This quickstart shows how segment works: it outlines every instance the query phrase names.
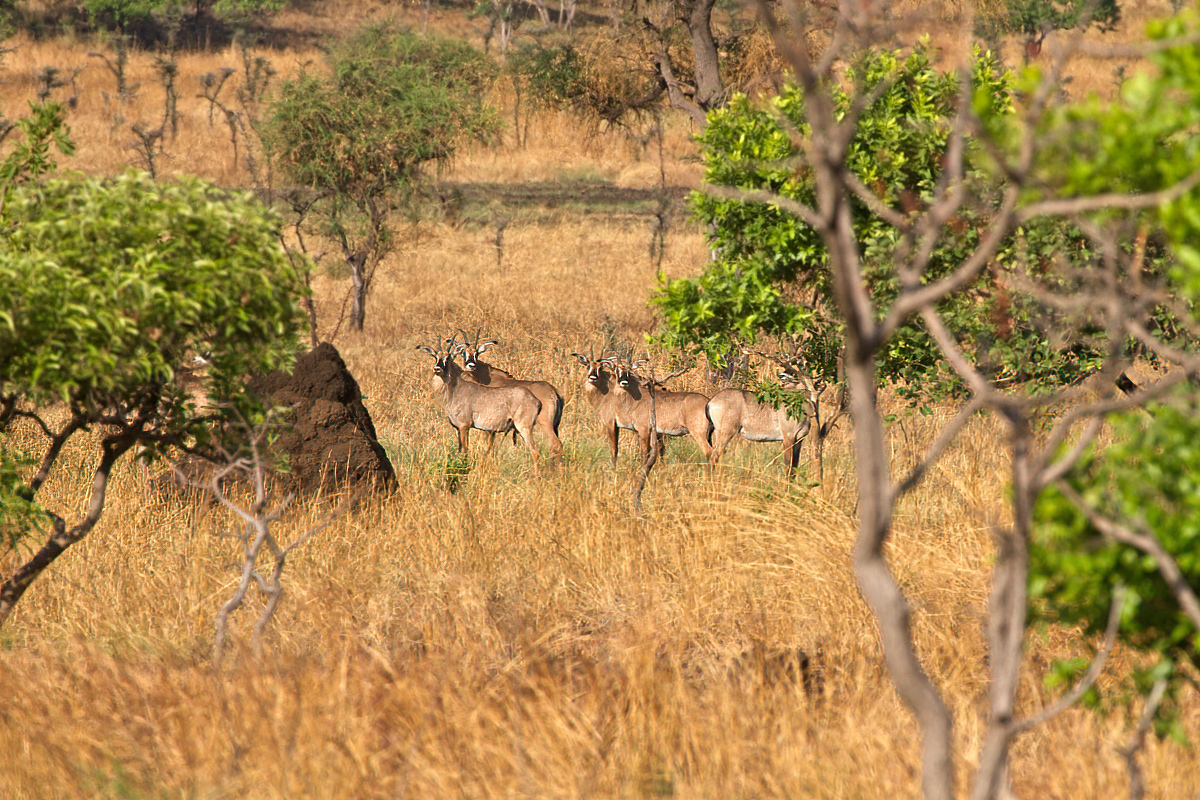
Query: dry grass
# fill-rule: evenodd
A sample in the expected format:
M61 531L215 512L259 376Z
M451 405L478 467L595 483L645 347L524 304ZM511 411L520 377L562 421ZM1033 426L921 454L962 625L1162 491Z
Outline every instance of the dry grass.
M786 485L773 447L741 445L714 478L706 478L691 443L677 444L646 487L644 523L629 513L629 452L614 473L582 397L580 371L568 353L599 341L602 328L635 342L655 324L646 302L655 277L646 218L629 213L561 214L520 218L507 230L501 267L487 225L421 223L383 265L363 335L337 338L400 477L400 491L343 517L296 553L285 574L286 594L259 663L244 648L253 608L235 619L232 662L217 675L208 666L215 612L235 581L236 545L216 535L229 521L192 498L152 494L132 466L117 477L102 524L36 583L0 637L0 797L531 797L828 798L911 797L917 793L919 758L914 724L886 679L873 623L855 588L850 562L854 489L850 445L844 430L830 442L825 486ZM982 627L991 549L987 526L1004 520L1005 465L994 420L978 420L898 514L890 559L917 610L915 636L928 668L955 711L961 768L969 772L986 721L986 651ZM501 445L494 460L478 459L464 488L449 493L440 467L453 438L428 389L428 360L413 347L455 327L481 327L501 341L497 363L555 382L566 393L566 467L534 481L522 451ZM527 149L466 152L446 179L500 183L604 181L637 188L659 181L655 151L614 132L583 141L568 119L539 118ZM1020 796L1035 798L1123 797L1126 775L1114 748L1125 740L1127 720L1075 710L1018 741L1012 775ZM191 85L181 91L181 137L167 148L166 171L195 173L231 186L247 182ZM80 77L80 100L70 119L81 148L71 166L110 175L133 160L99 92L112 78L93 63ZM39 65L83 65L90 43L26 42L9 58L3 114L20 113ZM1152 798L1188 798L1200 793L1200 763L1173 744L1150 743L1145 759ZM1021 705L1031 712L1051 699L1040 680L1050 660L1085 651L1071 630L1031 634ZM670 275L694 273L706 257L700 232L679 226L670 233L664 267ZM892 428L893 459L904 466L948 412L908 417ZM80 508L86 457L73 451L69 467L45 489L44 502L56 508ZM685 123L673 122L667 134L669 184L696 182ZM125 118L153 120L159 107L147 54L138 54L134 80L146 83ZM323 271L315 285L323 324L336 320L347 281ZM330 513L333 497L302 502L278 529L286 539ZM180 58L183 82L241 60L227 52ZM1183 697L1189 734L1200 740L1200 699L1191 691ZM269 53L281 73L316 54ZM814 657L807 690L793 658L798 649ZM1122 653L1104 679L1112 683L1130 657Z

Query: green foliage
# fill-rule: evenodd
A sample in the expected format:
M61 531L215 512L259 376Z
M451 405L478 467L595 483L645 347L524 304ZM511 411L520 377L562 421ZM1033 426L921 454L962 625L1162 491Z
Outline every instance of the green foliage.
M1086 27L1096 26L1102 30L1112 30L1120 20L1120 10L1116 0L1004 0L1003 4L997 4L980 15L976 23L976 34L988 38L1007 33L1021 33L1031 37L1039 36L1047 31L1076 28L1082 24Z
M697 192L691 200L697 219L706 225L716 258L699 278L663 281L655 302L663 312L663 341L670 346L698 345L715 363L741 343L774 334L802 341L816 376L832 383L843 326L834 304L825 247L817 231L779 207ZM1067 298L1096 278L1102 256L1079 228L1056 219L1036 218L1014 231L973 283L939 303L938 312L976 367L997 386L1043 391L1075 383L1097 370L1109 349L1106 330L1091 309L1049 304L1019 287L1030 281ZM1058 196L1155 190L1183 179L1200 165L1200 145L1190 133L1200 124L1200 59L1188 47L1160 55L1161 79L1141 78L1127 86L1123 103L1109 106L1096 101L1047 113L1039 133L1038 183ZM924 46L908 55L875 52L864 55L849 74L853 94L833 90L840 111L868 91L880 94L863 112L847 155L847 167L880 202L903 214L918 213L932 203L959 100L959 79L933 68ZM797 141L809 133L802 90L790 86L763 108L737 95L726 109L714 112L700 139L708 183L719 187L766 192L812 206L816 197L813 174ZM965 150L967 195L972 198L942 229L923 280L934 281L960 267L992 223L1006 176L991 151L968 137ZM912 401L956 395L966 391L918 320L910 320L885 343L879 355L878 376ZM1200 193L1192 192L1141 217L1149 232L1143 269L1148 280L1172 279L1174 291L1198 271L1179 272L1172 257L1199 262ZM1020 145L1011 97L1031 90L1040 76L1033 69L1017 76L1003 72L990 54L977 52L972 78L972 110L1001 154ZM900 233L856 199L853 220L863 271L877 316L885 314L900 293L894 261ZM1171 315L1159 309L1160 334L1167 340L1175 335ZM1025 203L1043 198L1030 190Z
M191 178L175 184L157 184L144 174L130 172L108 182L71 175L11 190L2 214L8 235L0 244L0 394L36 409L60 400L81 413L166 400L160 394L195 353L209 353L214 400L229 399L241 393L241 377L287 366L295 350L300 319L297 302L304 288L275 237L279 221L251 197L228 194ZM183 406L168 404L179 425L189 422Z
M764 381L755 386L755 397L758 402L774 408L786 408L789 415L796 420L802 420L807 416L811 416L812 408L810 401L802 392L784 389L780 384L774 381Z
M571 109L584 101L588 94L586 75L586 59L574 42L568 41L561 44L546 46L539 42L514 48L507 56L505 67L512 77L521 84L533 102L544 108Z
M1082 514L1059 492L1051 487L1043 494L1036 509L1040 527L1031 555L1031 595L1044 601L1045 613L1068 622L1083 622L1091 632L1104 630L1115 585L1129 587L1122 616L1122 633L1132 644L1191 659L1200 666L1200 645L1193 624L1179 609L1153 558L1130 546L1103 539ZM1192 405L1177 407L1168 405L1151 409L1149 417L1132 412L1113 421L1119 442L1103 451L1093 450L1083 458L1068 480L1087 503L1110 518L1152 531L1176 560L1191 586L1200 587L1200 409Z
M456 451L447 453L444 458L435 464L435 472L442 479L447 490L452 494L457 493L459 489L466 485L471 471L471 465L466 453Z
M143 25L155 19L181 21L187 14L197 18L210 14L217 19L236 23L278 12L286 5L285 0L82 0L81 6L93 24L106 28L124 30L131 26Z
M1082 678L1091 664L1093 659L1083 656L1061 660L1052 663L1050 671L1043 678L1044 685L1050 689L1068 690ZM1101 699L1099 691L1094 684L1085 691L1079 701L1086 707L1096 709L1101 709Z
M1121 103L1106 107L1093 100L1048 122L1069 131L1078 148L1065 146L1050 155L1051 161L1065 165L1068 190L1074 193L1151 191L1187 178L1200 167L1200 143L1194 133L1200 123L1200 45L1185 44L1153 54L1149 59L1155 69L1154 74L1140 71L1122 86ZM1174 258L1169 271L1173 290L1196 302L1200 299L1200 189L1194 189L1146 214L1146 220L1165 232ZM1200 14L1194 11L1151 24L1148 31L1152 40L1194 37L1200 25Z
M15 548L31 528L36 529L42 527L45 517L43 510L30 496L25 478L35 463L28 455L12 448L0 437L0 556Z
M1116 586L1127 587L1120 619L1120 638L1130 645L1159 654L1157 664L1134 678L1143 694L1160 677L1176 676L1173 665L1180 660L1200 667L1200 633L1182 610L1159 570L1156 560L1135 547L1105 538L1062 492L1052 487L1042 494L1035 509L1037 527L1031 548L1029 588L1032 618L1081 625L1090 634L1104 631ZM1194 398L1190 402L1152 407L1148 413L1130 412L1113 420L1117 443L1105 449L1092 448L1068 477L1069 484L1092 508L1132 530L1151 532L1175 559L1188 585L1200 591L1200 410ZM1171 723L1169 701L1159 724L1159 735L1177 735L1179 725Z
M696 217L710 229L710 243L718 256L699 278L664 282L654 302L662 309L667 345L699 345L714 361L735 348L735 340L752 341L762 334L795 337L806 340L808 361L824 381L835 381L836 350L841 339L841 322L833 308L827 253L818 233L791 214L776 207L698 192L691 198ZM847 158L849 168L882 202L907 213L932 200L960 94L957 76L934 69L925 46L906 56L890 52L867 54L849 75L859 93L887 87L863 114ZM734 96L728 108L711 113L708 127L700 138L708 183L718 186L767 191L811 205L815 200L814 178L789 130L808 134L802 90L789 86L765 108L757 108L746 96ZM954 296L939 309L960 336L978 349L995 350L996 369L1029 370L1032 337L1005 322L999 330L993 321L1013 307L1008 294L990 292L992 277L986 274L972 292ZM912 395L948 393L958 385L934 344L917 325L909 325L890 342L880 362L880 379L896 381ZM860 205L856 210L855 228L876 307L885 310L900 292L891 258L899 239L896 230ZM1010 113L1009 78L990 55L980 53L974 68L975 106L989 123ZM963 215L950 222L934 255L928 278L935 279L954 269L978 241L981 222ZM836 91L839 108L848 109L852 95Z
M10 550L40 525L44 515L34 501L38 489L28 461L5 435L14 418L31 417L45 426L44 411L61 403L66 415L65 437L98 424L117 456L140 441L148 446L150 457L162 446L196 447L211 444L214 432L228 440L217 421L252 416L259 403L244 390L244 376L288 367L297 349L301 314L297 302L306 289L277 240L278 219L250 196L231 194L190 178L174 184L159 184L143 173L130 172L109 181L70 175L20 183L9 190L0 218L6 236L0 240L0 513L5 521L0 531ZM211 408L200 410L175 378L201 352L208 358L207 393ZM58 453L50 446L43 462L49 475Z
M658 106L661 96L657 74L646 68L646 55L635 36L604 30L558 43L540 41L512 48L507 56L506 70L520 92L536 108L551 108L569 111L589 125L620 125Z
M22 137L0 164L0 193L5 192L14 184L37 178L54 170L57 164L51 151L52 147L62 155L69 156L74 153L74 145L70 138L70 129L66 126L63 108L57 104L35 104L30 102L30 116L18 120L15 125Z
M448 160L459 145L472 138L487 136L496 129L496 115L484 101L484 92L496 74L493 62L463 42L422 37L406 31L377 26L353 38L331 55L332 76L322 77L307 73L283 84L267 115L265 142L279 168L299 183L356 198L380 197L412 179L423 164Z

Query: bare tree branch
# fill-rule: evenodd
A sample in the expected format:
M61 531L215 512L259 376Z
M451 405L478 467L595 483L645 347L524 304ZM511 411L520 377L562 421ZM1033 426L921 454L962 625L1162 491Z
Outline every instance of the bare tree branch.
M1159 207L1179 198L1200 184L1200 169L1172 186L1151 193L1137 194L1114 193L1074 198L1058 198L1036 202L1018 209L1015 216L1017 225L1038 217L1049 216L1074 216L1102 210L1120 210L1133 211Z
M719 199L737 200L749 203L760 203L774 206L797 217L814 229L822 229L826 224L816 211L802 203L766 190L754 190L724 187L706 183L702 188L703 193Z
M133 446L136 440L128 435L119 435L103 440L101 461L94 471L88 508L82 519L69 529L61 517L55 516L52 534L39 550L0 585L0 628L4 624L18 602L33 581L63 552L86 536L98 522L103 512L108 482L112 469L119 458Z
M1132 736L1125 746L1118 749L1118 753L1124 757L1127 763L1130 777L1129 800L1142 800L1145 793L1144 778L1137 757L1144 746L1146 734L1148 733L1163 697L1168 683L1167 678L1160 678L1154 684L1148 697L1139 722Z
M851 172L846 173L846 185L872 213L894 227L903 231L911 226L911 221L907 216L891 208L865 186L858 177Z
M928 284L912 287L900 295L879 326L877 335L883 340L890 338L913 314L942 300L951 294L961 290L974 281L994 256L1012 228L1019 194L1019 187L1011 183L1006 189L1000 207L987 232L974 251L961 266L945 277Z
M959 410L953 418L943 427L938 436L919 463L913 467L905 478L894 487L892 498L893 503L917 486L929 470L940 458L962 429L986 403L976 395Z
M1010 736L1014 736L1048 721L1077 703L1091 687L1102 672L1116 640L1125 593L1124 586L1117 586L1113 592L1113 597L1104 639L1100 649L1092 660L1082 679L1073 686L1071 690L1050 707L1035 715L1012 722L1009 729Z

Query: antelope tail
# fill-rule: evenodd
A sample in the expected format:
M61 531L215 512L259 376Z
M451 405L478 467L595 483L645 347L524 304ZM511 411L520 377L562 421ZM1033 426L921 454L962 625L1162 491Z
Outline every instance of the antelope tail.
M564 399L560 394L556 400L555 409L553 419L553 430L556 436L557 436L563 412L564 404Z

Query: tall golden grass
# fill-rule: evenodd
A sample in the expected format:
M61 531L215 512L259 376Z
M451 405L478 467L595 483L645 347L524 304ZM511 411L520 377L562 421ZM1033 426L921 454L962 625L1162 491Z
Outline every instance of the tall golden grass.
M619 211L586 215L560 211L514 217L499 261L489 223L426 222L404 228L400 247L383 263L360 336L342 332L335 342L357 378L399 478L399 490L340 517L294 554L284 575L285 595L258 660L247 647L255 603L234 618L232 654L219 672L209 667L215 614L237 581L238 543L222 535L234 522L196 497L155 493L140 468L123 464L100 526L38 579L0 636L0 798L83 797L496 797L863 798L916 796L919 784L917 729L888 682L873 621L856 590L851 568L855 488L848 430L837 430L828 446L825 484L787 483L775 447L743 444L709 477L691 443L675 443L646 486L644 520L631 514L632 441L614 471L582 395L582 374L569 352L601 342L601 330L634 342L656 325L647 303L657 270L646 217ZM999 423L980 418L897 513L890 561L916 610L915 637L926 666L955 712L959 769L969 775L986 724L987 656L983 629L993 525L1004 524L1006 475ZM454 438L429 390L429 359L413 348L453 329L481 327L501 342L494 361L516 372L550 380L565 392L566 466L534 480L523 452L502 443L490 459L474 444L471 475L452 493L444 469ZM506 183L599 181L639 189L660 181L656 155L618 131L588 137L566 117L548 114L536 120L527 148L469 149L446 176L448 180ZM1124 797L1127 776L1116 750L1127 739L1130 719L1075 709L1017 740L1011 778L1020 797L1070 799ZM194 87L181 90L179 140L168 144L164 172L194 173L229 186L249 183ZM68 166L109 175L135 161L99 90L112 90L92 60L70 119L80 149ZM45 65L82 65L96 42L24 41L8 59L3 114L18 114L33 85L18 78ZM1075 631L1053 628L1031 632L1020 696L1024 713L1053 701L1041 681L1051 660L1088 652ZM1200 792L1200 761L1174 744L1151 741L1143 757L1152 798L1190 798ZM949 408L923 418L896 407L892 457L900 469L931 441ZM78 509L86 495L87 453L79 447L41 497L51 508ZM695 274L706 255L701 233L682 223L670 231L662 267L670 275ZM671 120L666 137L668 184L695 185L687 122ZM285 541L332 514L337 497L303 498L275 527ZM330 268L314 282L321 324L327 335L339 314L347 282ZM160 107L147 53L134 55L135 79L145 84L124 117L154 119ZM182 82L241 60L231 51L180 57ZM1200 698L1190 689L1181 697L1189 736L1200 740ZM1120 651L1101 680L1113 687L1137 656ZM283 74L317 53L265 53Z

